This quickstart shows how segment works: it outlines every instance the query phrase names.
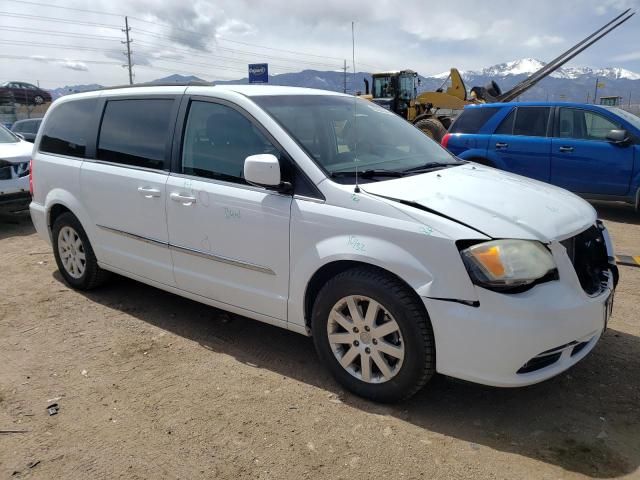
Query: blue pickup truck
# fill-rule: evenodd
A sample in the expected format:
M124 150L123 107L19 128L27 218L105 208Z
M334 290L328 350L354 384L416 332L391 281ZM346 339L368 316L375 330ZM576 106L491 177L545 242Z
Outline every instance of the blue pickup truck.
M563 187L586 198L627 202L640 209L640 118L619 108L575 103L526 102L475 105L466 107L450 128L441 144L460 158L484 164Z

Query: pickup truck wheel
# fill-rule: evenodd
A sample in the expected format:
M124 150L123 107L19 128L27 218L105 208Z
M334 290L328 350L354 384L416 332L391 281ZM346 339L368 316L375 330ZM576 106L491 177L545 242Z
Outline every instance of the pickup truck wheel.
M435 374L435 352L432 328L423 305L413 292L399 280L376 269L363 267L348 270L331 279L320 291L313 308L312 329L315 346L319 356L340 384L356 394L379 402L393 402L408 398L417 392Z
M67 284L74 288L82 290L89 290L102 284L108 278L108 272L100 268L88 238L78 219L73 214L66 212L57 217L52 228L52 235L54 255L59 270Z

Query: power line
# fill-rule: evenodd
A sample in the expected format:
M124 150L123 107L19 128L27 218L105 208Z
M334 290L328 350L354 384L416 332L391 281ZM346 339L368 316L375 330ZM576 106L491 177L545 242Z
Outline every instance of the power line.
M0 43L8 44L13 45L22 45L37 46L43 48L47 48L66 49L75 50L92 51L106 53L120 53L120 50L112 50L96 48L79 46L65 45L54 44L48 43L43 43L23 41L1 40L0 39Z
M42 16L24 14L20 14L9 12L0 11L3 16L19 18L25 18L32 19L38 21L54 21L57 23L64 23L98 27L116 30L121 30L121 27L116 25L88 22L75 21L61 18L46 17Z
M119 62L111 61L88 60L80 59L55 58L49 57L42 57L34 56L28 57L17 55L12 55L0 54L0 58L10 59L15 60L26 60L42 62L58 61L63 62L75 62L91 64L117 65L121 64Z
M91 39L100 40L108 40L110 41L115 40L119 41L121 37L95 35L79 33L68 32L64 32L56 30L40 30L27 28L17 27L7 27L1 26L0 30L4 30L9 31L23 33L21 32L26 32L37 35L48 35L64 37L77 38Z
M123 17L124 15L113 13L84 9L77 8L58 5L41 3L31 1L23 0L5 0L17 3L38 6L55 8L73 11L77 11L81 12L98 14L105 15L115 16L119 17Z

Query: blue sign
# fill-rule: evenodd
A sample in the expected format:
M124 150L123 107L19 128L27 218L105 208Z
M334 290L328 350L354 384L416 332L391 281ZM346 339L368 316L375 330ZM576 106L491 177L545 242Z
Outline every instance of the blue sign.
M249 79L249 83L268 83L268 64L264 63L260 64L248 64Z

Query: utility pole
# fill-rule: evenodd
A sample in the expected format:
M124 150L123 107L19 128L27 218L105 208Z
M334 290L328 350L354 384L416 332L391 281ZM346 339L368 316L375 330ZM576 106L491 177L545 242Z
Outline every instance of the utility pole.
M130 38L129 33L131 29L128 24L128 18L129 17L125 16L125 30L121 30L126 34L126 41L120 43L125 44L127 50L125 54L127 57L127 65L123 65L124 68L128 68L129 80L129 84L133 86L133 78L131 52L130 44L133 42Z
M344 68L343 66L344 74L344 80L343 93L347 94L347 67L346 58L344 61Z
M598 77L596 77L595 88L595 90L593 100L593 104L596 104L597 100L598 84Z

